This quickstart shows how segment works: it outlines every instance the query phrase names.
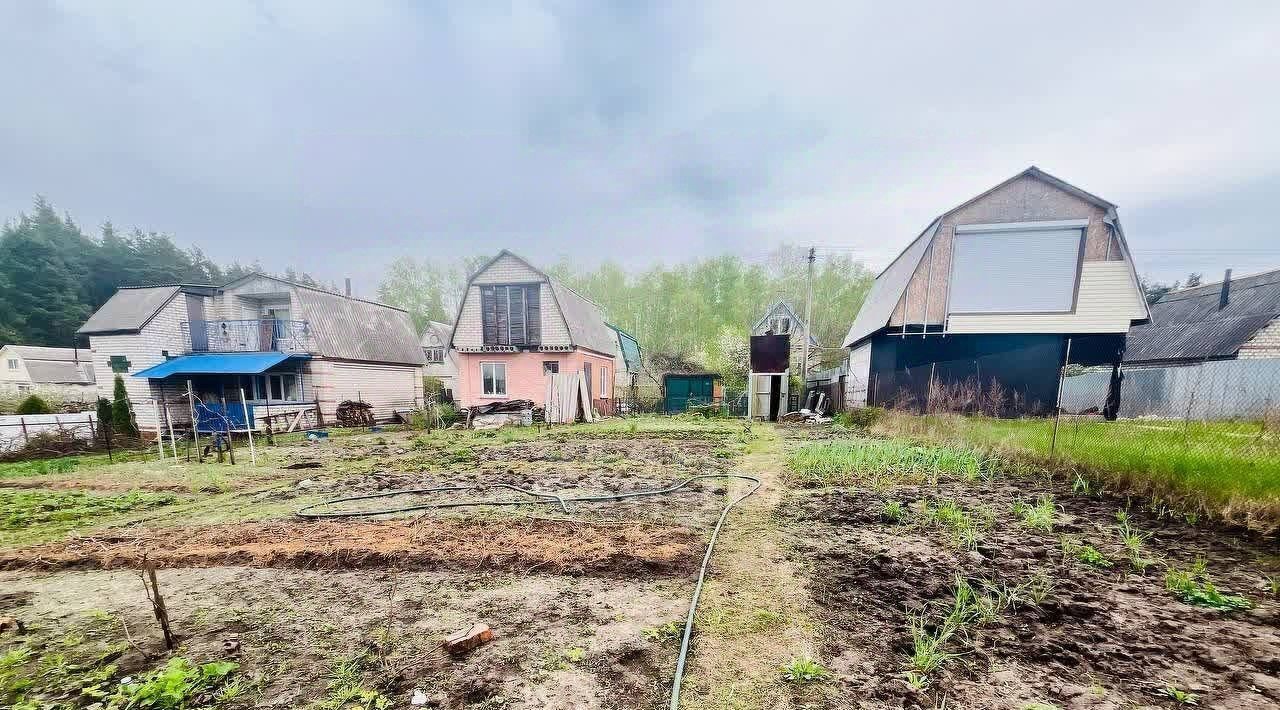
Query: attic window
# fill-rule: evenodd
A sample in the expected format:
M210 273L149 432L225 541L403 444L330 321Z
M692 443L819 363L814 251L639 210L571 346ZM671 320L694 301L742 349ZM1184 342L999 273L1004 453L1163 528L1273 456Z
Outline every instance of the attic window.
M444 347L423 347L426 362L430 364L440 364L444 362Z
M7 364L9 370L18 370L18 359L8 359Z
M789 334L791 329L791 319L788 317L777 317L772 320L770 330L776 335L780 335Z
M483 330L483 345L488 346L502 346L529 347L541 345L541 326L540 293L538 283L517 285L481 285L481 303Z

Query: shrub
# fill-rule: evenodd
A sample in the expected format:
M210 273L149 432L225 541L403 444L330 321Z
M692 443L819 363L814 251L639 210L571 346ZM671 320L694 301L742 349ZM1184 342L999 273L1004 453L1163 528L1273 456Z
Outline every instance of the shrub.
M114 432L118 435L137 438L138 432L129 403L127 391L121 374L115 374L114 383L111 423Z
M694 415L699 415L705 418L715 418L724 416L724 413L720 405L712 404L705 404L701 405L692 405L687 408L686 413Z
M102 427L110 426L113 418L112 405L111 401L104 398L98 398L96 405L96 417L101 431L106 432Z
M836 414L835 421L846 428L866 429L878 422L885 415L885 409L878 407L860 407Z
M25 398L18 406L16 410L16 414L21 415L28 415L51 414L53 412L47 402L38 395L32 394Z

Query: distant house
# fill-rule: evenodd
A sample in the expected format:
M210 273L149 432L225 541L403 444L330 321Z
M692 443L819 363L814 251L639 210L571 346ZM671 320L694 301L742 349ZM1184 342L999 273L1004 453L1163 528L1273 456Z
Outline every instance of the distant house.
M49 395L62 399L93 402L96 397L95 374L89 351L70 348L62 348L16 345L6 345L0 348L0 391L22 395L32 394Z
M846 396L849 404L891 404L918 408L928 406L930 395L955 384L977 385L985 396L997 392L1008 394L1007 414L1047 412L1057 407L1057 382L1070 346L1070 363L1118 367L1129 327L1150 318L1114 204L1032 167L939 216L878 276L843 343L850 351Z
M643 360L642 353L638 340L632 335L620 328L611 324L606 324L616 332L618 349L615 361L615 399L622 400L626 399L633 400L638 399L641 373L643 369Z
M458 388L455 393L462 406L467 407L510 399L527 399L542 407L546 404L546 374L581 372L587 384L590 398L601 412L612 411L619 344L618 332L607 324L599 307L574 290L554 280L522 258L504 249L468 279L451 341L458 360Z
M1263 358L1280 358L1280 270L1233 279L1228 269L1222 282L1206 284L1169 293L1151 306L1151 322L1134 327L1129 333L1124 358L1125 366L1155 366L1188 364L1216 360Z
M456 355L450 345L453 328L451 324L435 321L430 321L420 341L425 361L424 376L438 379L443 387L445 400L452 401L457 387L458 365Z
M394 411L405 411L421 401L424 357L408 313L397 308L261 274L251 274L222 286L179 284L121 288L77 331L88 338L100 396L111 398L114 374L121 374L141 428L145 431L155 426L160 405L148 406L148 400L180 402L189 381L194 392L210 410L221 412L221 401L229 403L225 415L243 428L243 409L238 406L242 389L256 426L264 415L306 410L316 411L325 423L333 422L339 402L358 399L372 404L376 419L389 419ZM170 417L186 421L182 406L173 405Z
M751 330L752 336L771 335L790 335L791 363L791 372L798 375L802 374L806 369L801 366L804 348L805 323L788 301L778 301L768 308L765 313L754 325ZM809 338L810 345L809 360L810 368L819 359L818 340L810 333Z

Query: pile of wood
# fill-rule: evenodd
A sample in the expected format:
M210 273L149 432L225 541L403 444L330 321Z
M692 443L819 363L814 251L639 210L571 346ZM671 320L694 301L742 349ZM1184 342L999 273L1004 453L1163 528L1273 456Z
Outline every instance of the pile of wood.
M363 401L353 400L344 400L337 407L336 415L339 425L346 427L366 427L375 425L372 405Z

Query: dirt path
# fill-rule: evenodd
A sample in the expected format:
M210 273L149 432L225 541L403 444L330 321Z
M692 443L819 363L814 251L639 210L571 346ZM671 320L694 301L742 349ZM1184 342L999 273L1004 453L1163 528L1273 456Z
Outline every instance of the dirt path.
M690 664L681 708L727 710L779 710L802 707L823 689L798 690L781 681L781 667L796 657L817 657L817 631L809 615L810 606L806 571L789 558L786 536L779 522L778 509L783 499L782 469L784 464L782 442L773 426L756 424L755 438L740 462L739 471L762 479L762 489L733 511L719 539L697 618Z

